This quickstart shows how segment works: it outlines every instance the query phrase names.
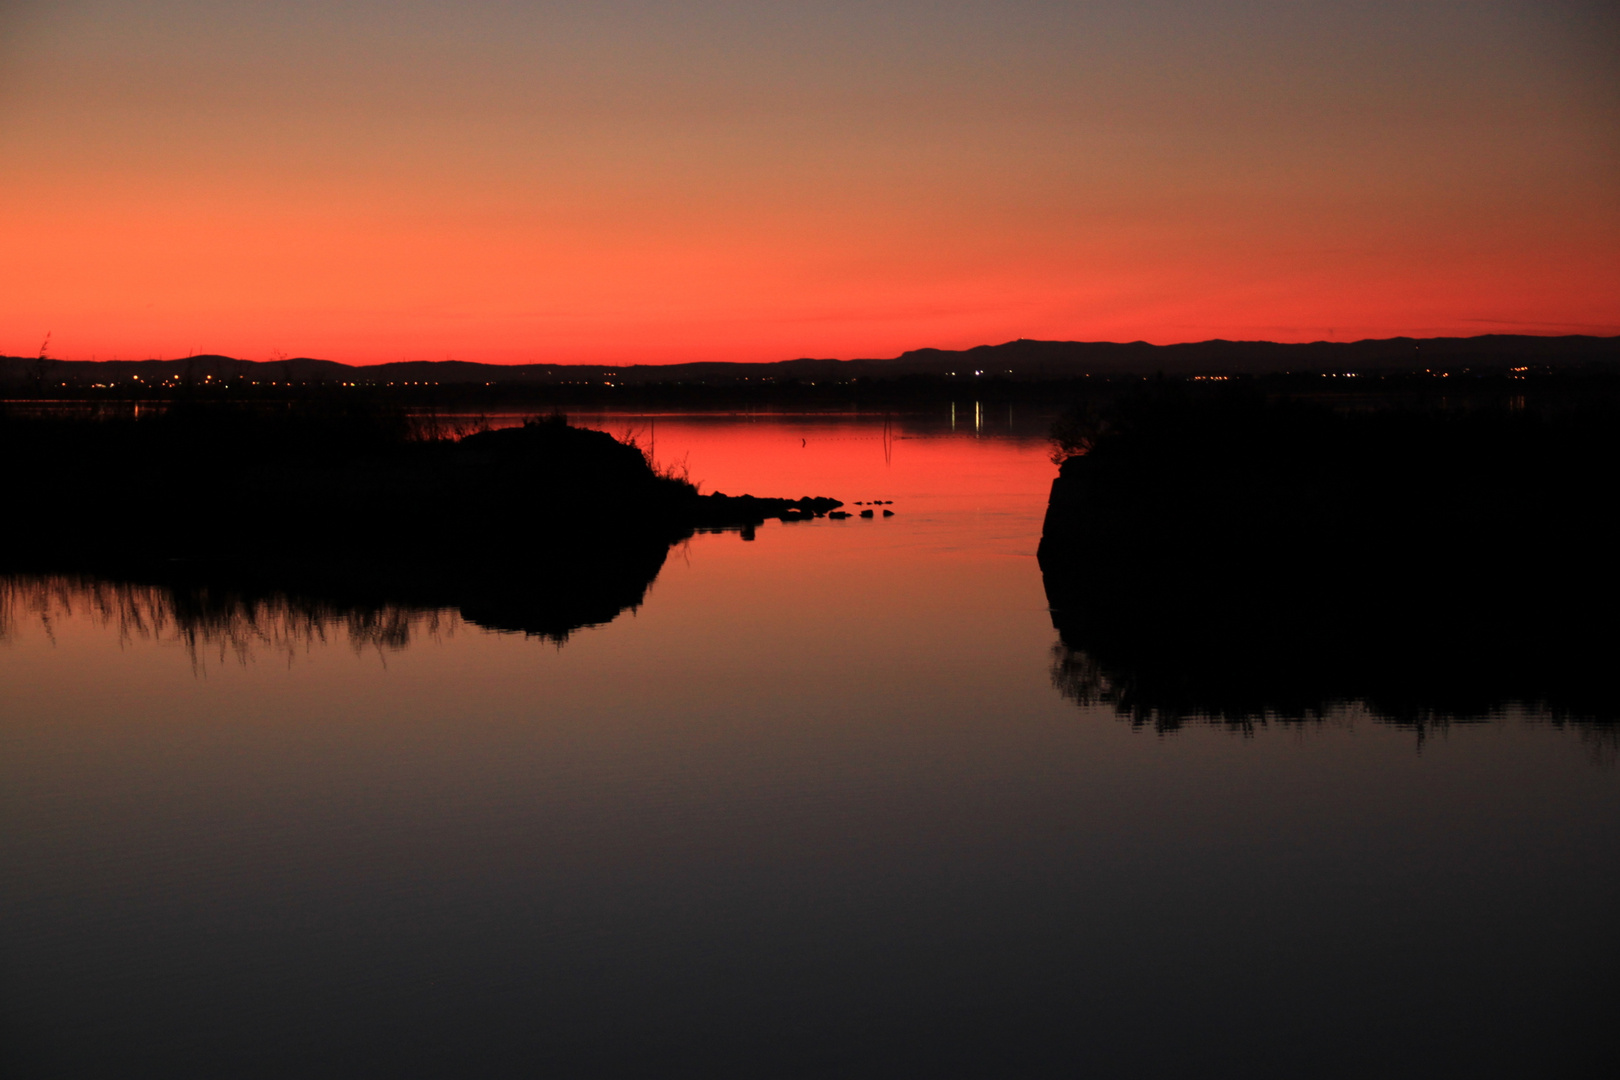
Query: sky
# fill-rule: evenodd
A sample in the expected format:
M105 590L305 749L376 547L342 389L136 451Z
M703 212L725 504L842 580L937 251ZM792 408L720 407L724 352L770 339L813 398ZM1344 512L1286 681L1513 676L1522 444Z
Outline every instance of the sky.
M1609 0L993 0L609 0L599 3L249 0L0 0L0 353L69 359L314 356L360 364L404 359L611 364L881 356L1026 338L1171 342L1218 338L1299 341L1511 332L1620 334L1620 4Z

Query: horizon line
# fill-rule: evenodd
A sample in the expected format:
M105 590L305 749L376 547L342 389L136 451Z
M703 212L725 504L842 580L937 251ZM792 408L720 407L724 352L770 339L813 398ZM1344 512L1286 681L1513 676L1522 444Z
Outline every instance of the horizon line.
M380 361L346 361L306 355L280 356L258 360L221 353L195 353L171 358L162 356L77 359L48 356L0 355L3 360L84 364L125 363L170 363L204 360L228 360L239 363L266 364L297 362L327 363L352 368L376 368L405 364L428 365L465 365L506 368L544 367L559 368L667 368L700 365L739 367L806 363L854 363L891 362L926 353L963 354L983 349L998 349L1021 344L1151 349L1160 350L1213 346L1296 348L1339 348L1407 342L1467 342L1501 338L1553 341L1572 339L1620 343L1620 328L1613 333L1516 333L1494 332L1471 335L1439 335L1424 337L1406 335L1338 341L1323 339L1295 342L1266 339L1215 338L1158 344L1141 339L1128 341L1026 338L954 348L921 345L889 357L825 357L801 356L775 360L684 360L664 362L631 361L620 363L561 361L497 361L463 360L448 356L443 360L407 359Z

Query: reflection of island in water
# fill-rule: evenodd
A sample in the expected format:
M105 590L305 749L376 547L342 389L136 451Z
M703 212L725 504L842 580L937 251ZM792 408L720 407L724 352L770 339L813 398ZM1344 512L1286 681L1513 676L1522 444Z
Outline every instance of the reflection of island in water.
M276 594L256 596L223 590L205 590L104 579L82 575L9 575L0 577L0 644L33 624L53 639L60 622L77 618L116 631L121 641L143 640L183 646L200 666L211 656L247 660L263 649L291 654L316 645L346 643L357 651L372 649L394 651L407 647L418 637L452 633L461 619L451 611L398 607L342 607L311 598Z
M1607 504L1620 446L1612 405L1559 412L1477 410L1464 414L1405 411L1341 411L1229 394L1200 396L1172 390L1126 402L1111 417L1070 419L1079 436L1054 485L1039 556L1059 643L1051 672L1056 688L1080 704L1106 704L1133 724L1168 731L1190 721L1236 724L1317 717L1357 702L1383 719L1417 726L1493 716L1508 707L1611 730L1620 712L1616 667L1617 531Z
M573 555L567 564L493 561L461 565L423 563L339 561L247 569L229 564L171 565L161 572L113 577L81 574L12 574L0 576L0 641L31 620L49 630L60 618L83 617L116 629L121 636L181 643L196 657L209 654L246 656L259 646L284 651L344 638L354 648L402 649L416 637L450 631L460 624L563 642L577 629L604 624L642 603L670 548L660 543Z

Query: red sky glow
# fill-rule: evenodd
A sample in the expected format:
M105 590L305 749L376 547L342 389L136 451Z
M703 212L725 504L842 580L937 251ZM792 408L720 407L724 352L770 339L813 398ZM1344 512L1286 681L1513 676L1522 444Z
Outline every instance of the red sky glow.
M1170 342L1218 337L1305 340L1487 332L1620 334L1620 19L1608 4L1575 2L989 3L431 3L0 3L0 306L0 354L35 355L46 332L61 359L305 355L359 363L405 359L617 363L883 356L920 346L961 347L1019 337Z

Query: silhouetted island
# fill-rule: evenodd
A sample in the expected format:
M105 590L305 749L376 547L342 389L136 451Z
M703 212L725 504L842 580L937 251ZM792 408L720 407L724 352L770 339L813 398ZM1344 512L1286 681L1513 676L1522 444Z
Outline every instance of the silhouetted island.
M0 538L0 573L85 574L170 588L179 610L227 607L274 595L338 611L450 607L482 626L562 638L575 627L607 621L641 601L672 545L701 528L750 528L772 517L820 517L842 505L837 499L703 495L685 479L655 470L641 451L602 432L572 427L560 415L456 437L425 437L407 414L358 399L315 399L277 408L182 402L154 415L0 414L0 450L7 464L12 523Z
M1079 408L1056 425L1062 467L1053 485L1038 555L1062 648L1053 668L1058 687L1079 701L1107 703L1135 722L1172 727L1190 717L1241 722L1269 716L1318 714L1337 702L1363 701L1388 718L1466 717L1522 702L1566 717L1613 718L1620 714L1620 687L1614 682L1620 525L1611 505L1620 456L1620 411L1612 400L1471 402L1467 408L1411 407L1352 398L1304 401L1236 388L1165 384L1096 409Z

